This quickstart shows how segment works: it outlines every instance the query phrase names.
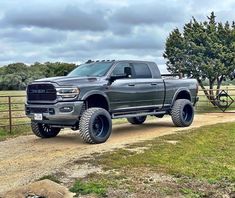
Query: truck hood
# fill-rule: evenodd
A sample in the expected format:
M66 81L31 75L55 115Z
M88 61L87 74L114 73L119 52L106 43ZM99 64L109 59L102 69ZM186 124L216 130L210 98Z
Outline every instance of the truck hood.
M93 77L72 77L62 76L60 77L54 77L41 79L34 81L34 83L41 82L49 82L58 84L60 86L76 86L89 84L94 83L96 83L101 80L101 78Z

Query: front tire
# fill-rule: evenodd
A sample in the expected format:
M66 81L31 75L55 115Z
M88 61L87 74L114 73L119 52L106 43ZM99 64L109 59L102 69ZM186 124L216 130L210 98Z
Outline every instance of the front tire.
M146 119L146 116L139 116L135 117L127 118L128 122L134 125L139 125L144 123Z
M194 117L194 110L193 106L189 100L185 99L180 99L176 100L172 108L171 113L172 120L175 125L175 126L182 127L186 127L191 125L193 121Z
M33 133L37 136L43 138L51 138L57 136L61 129L61 128L52 127L46 124L38 123L37 123L33 121L31 121L31 128Z
M110 115L105 109L101 108L88 108L82 115L80 121L79 127L80 131L80 135L84 142L92 144L97 144L105 142L109 137L111 133L112 129L112 123Z

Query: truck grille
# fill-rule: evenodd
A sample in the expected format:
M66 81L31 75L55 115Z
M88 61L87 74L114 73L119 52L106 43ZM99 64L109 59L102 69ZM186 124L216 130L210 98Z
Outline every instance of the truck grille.
M48 108L30 108L27 110L31 113L48 113L48 111L49 113Z
M56 91L55 87L51 84L30 84L27 89L27 93L28 101L52 101L56 100Z

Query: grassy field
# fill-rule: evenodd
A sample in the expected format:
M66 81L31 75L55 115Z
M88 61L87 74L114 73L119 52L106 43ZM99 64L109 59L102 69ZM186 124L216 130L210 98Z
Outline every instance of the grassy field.
M94 155L93 159L81 161L78 163L89 163L95 166L101 167L105 171L100 174L94 173L89 175L83 179L78 179L69 190L78 194L95 194L101 197L121 197L135 194L135 197L192 197L233 197L235 193L235 123L229 123L209 126L182 132L157 138L153 140L139 143L117 151L99 155Z
M26 94L26 92L24 91L17 91L11 90L9 91L0 91L0 96L10 96L8 95L13 96L23 96L21 95L25 96Z
M12 96L11 101L13 103L22 103L20 104L14 104L12 105L12 109L22 109L23 106L24 108L25 96L24 98L25 94L25 91L0 91L0 96L0 103L8 103L8 97L5 96L11 96ZM8 104L0 104L0 111L7 110L9 109ZM5 97L1 97L1 96L3 96Z

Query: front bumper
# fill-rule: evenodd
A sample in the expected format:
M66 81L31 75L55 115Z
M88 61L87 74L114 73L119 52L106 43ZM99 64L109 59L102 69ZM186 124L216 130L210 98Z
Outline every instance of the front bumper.
M79 117L81 113L84 102L82 101L77 101L75 102L59 102L55 104L25 104L25 110L26 114L30 119L35 121L35 122L53 125L64 126L71 126L71 127L76 125L79 119ZM34 120L34 115L37 114L42 114L42 120ZM67 112L65 111L67 108Z

